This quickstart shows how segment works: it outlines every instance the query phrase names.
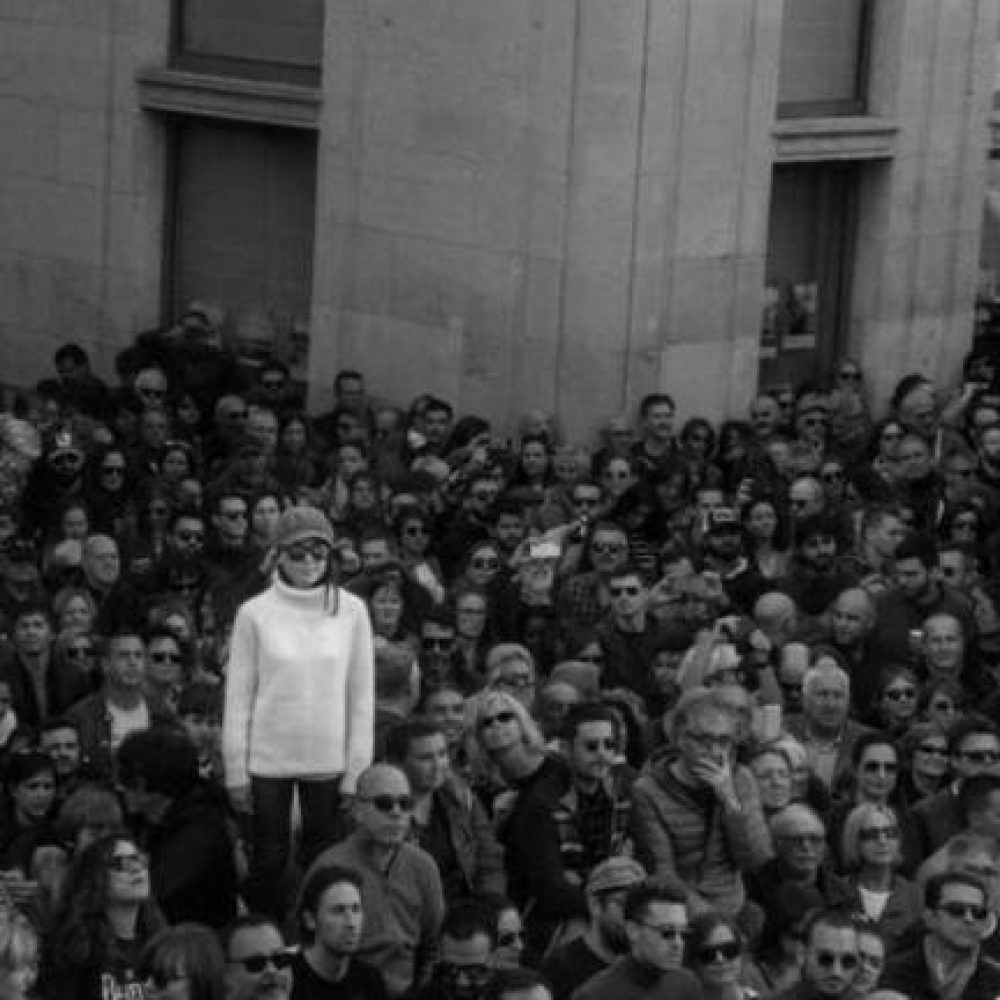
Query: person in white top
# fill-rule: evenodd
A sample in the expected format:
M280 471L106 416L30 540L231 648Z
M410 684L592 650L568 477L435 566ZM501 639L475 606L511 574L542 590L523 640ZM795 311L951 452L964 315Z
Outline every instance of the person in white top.
M337 836L342 798L353 794L358 775L371 764L374 726L374 662L371 623L363 601L339 587L339 548L327 517L313 507L293 507L282 514L275 537L276 567L270 588L240 606L234 624L226 676L223 745L226 786L236 811L252 815L252 856L247 898L266 912L283 912L293 790L297 788L302 815L301 860L304 866Z

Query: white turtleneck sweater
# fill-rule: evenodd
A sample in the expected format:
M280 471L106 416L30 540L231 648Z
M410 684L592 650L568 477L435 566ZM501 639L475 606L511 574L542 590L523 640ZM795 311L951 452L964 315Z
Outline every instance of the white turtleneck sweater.
M267 591L241 605L235 620L226 672L223 742L226 784L230 789L248 785L250 775L274 778L323 779L343 774L341 789L352 794L358 774L372 763L374 712L374 666L372 632L367 610L360 598L339 588L328 593L325 587L298 591L276 578Z

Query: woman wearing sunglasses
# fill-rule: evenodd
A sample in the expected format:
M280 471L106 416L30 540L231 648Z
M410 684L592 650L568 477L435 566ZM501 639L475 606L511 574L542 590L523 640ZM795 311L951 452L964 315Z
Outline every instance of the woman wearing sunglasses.
M353 794L357 776L371 763L374 719L374 677L372 627L363 600L339 587L339 548L329 521L318 509L302 506L283 511L277 530L275 571L269 589L240 606L234 623L227 669L223 738L226 782L234 807L243 814L252 813L253 856L247 896L267 913L284 913L287 891L283 881L289 859L290 818L293 792L297 787L302 815L302 860L307 864L337 833L342 794Z
M729 917L715 911L707 911L693 918L690 922L685 951L687 963L701 984L704 1000L755 1000L764 986L751 965L743 965L743 938L735 922Z
M49 940L49 957L42 965L43 984L39 994L67 1000L99 1000L111 996L142 996L138 970L143 947L166 924L152 896L148 860L130 835L120 831L101 838L85 849L72 868L63 905Z

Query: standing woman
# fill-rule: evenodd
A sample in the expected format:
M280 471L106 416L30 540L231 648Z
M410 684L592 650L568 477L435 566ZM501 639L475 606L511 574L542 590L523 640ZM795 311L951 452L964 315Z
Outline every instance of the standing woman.
M302 852L305 865L333 838L342 794L353 794L357 777L372 761L374 716L374 677L372 628L363 600L339 587L339 552L330 523L320 511L306 506L290 508L282 514L276 536L276 571L269 589L240 606L233 627L226 679L223 743L227 789L238 813L253 813L251 875L246 895L267 912L284 913L282 883L287 865L293 790L298 789L302 818Z

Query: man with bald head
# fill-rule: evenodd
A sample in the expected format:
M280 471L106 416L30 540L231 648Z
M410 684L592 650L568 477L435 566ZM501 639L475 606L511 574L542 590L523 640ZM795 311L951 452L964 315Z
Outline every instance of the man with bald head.
M795 601L787 594L777 591L772 591L762 595L753 605L753 617L758 627L775 649L780 648L797 637L799 628L798 611Z
M847 665L851 681L852 701L857 713L861 715L867 714L875 695L881 663L871 653L869 639L875 624L875 603L863 588L844 589L831 604L827 616L829 623L831 645L841 654Z
M316 859L306 877L318 868L334 865L352 868L361 876L363 909L366 917L358 957L381 970L390 997L399 997L426 980L432 968L435 945L446 907L438 867L427 852L407 840L412 820L413 800L408 780L403 770L386 764L376 764L364 771L357 781L354 811L357 828L348 838L324 850Z

